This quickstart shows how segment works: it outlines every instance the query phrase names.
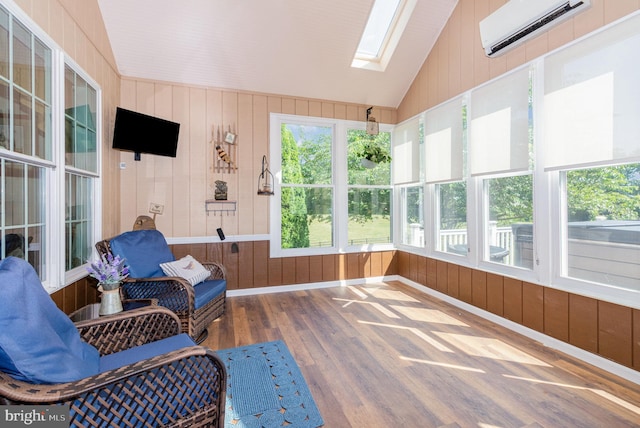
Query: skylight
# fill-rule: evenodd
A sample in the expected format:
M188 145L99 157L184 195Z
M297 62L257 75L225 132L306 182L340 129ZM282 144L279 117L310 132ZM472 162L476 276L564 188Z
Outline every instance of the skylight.
M384 71L395 49L416 4L417 0L375 0L370 15L351 65L353 67Z

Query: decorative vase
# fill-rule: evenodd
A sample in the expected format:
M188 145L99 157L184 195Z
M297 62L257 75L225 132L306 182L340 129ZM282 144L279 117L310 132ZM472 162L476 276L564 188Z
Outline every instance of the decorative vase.
M117 285L111 284L100 284L98 289L102 292L100 306L99 311L99 315L108 315L118 313L123 311L122 301L120 295L120 284L118 283Z
M377 163L365 158L361 158L361 162L362 166L366 168L371 169L375 168L377 165Z

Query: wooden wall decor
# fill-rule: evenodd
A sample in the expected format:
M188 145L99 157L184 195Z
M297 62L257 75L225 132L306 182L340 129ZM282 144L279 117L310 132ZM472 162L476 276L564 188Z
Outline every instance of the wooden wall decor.
M237 155L237 136L231 129L230 124L225 132L219 125L216 129L214 125L212 144L214 149L213 153L214 167L214 171L219 173L223 172L230 173L235 173L237 169L236 157Z

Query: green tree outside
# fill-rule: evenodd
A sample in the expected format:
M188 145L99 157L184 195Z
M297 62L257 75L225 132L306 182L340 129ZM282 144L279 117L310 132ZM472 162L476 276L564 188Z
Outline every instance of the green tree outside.
M281 244L282 248L305 248L309 247L309 230L307 220L307 212L305 188L282 186L281 199L282 214L281 221ZM299 160L299 156L298 147L291 131L283 124L281 128L282 152L282 177L283 183L303 183L303 178L302 169Z

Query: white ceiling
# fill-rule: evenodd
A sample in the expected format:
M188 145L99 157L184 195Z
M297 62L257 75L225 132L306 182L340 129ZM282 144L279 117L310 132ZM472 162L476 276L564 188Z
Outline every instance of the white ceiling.
M412 16L386 71L382 72L350 68L351 62L374 0L98 0L119 71L123 76L205 86L390 107L398 106L456 5L457 0L418 0Z

